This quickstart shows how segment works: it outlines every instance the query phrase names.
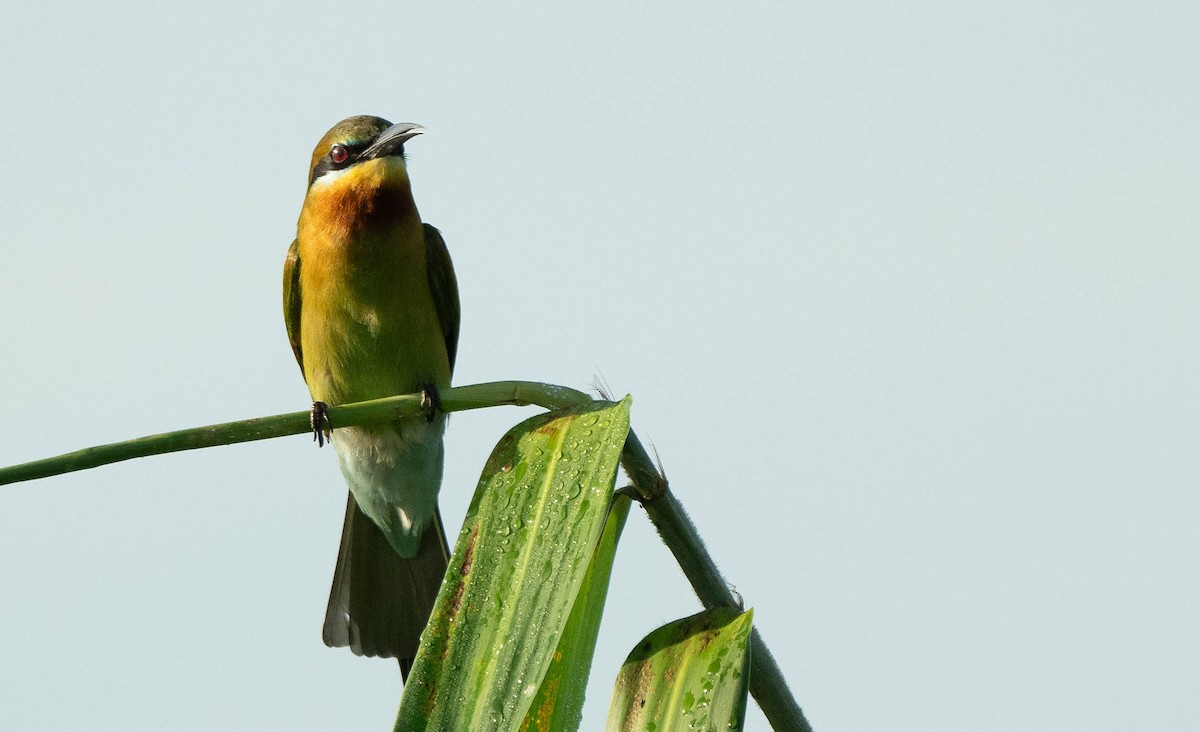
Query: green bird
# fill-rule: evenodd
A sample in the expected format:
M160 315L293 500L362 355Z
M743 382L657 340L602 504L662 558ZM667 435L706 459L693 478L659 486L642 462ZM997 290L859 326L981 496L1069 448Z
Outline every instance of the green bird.
M424 390L437 405L437 388L450 386L461 317L456 280L447 247L437 229L422 222L413 199L404 154L404 143L425 130L411 123L393 124L373 116L355 116L338 123L321 138L312 154L306 195L284 270L283 295L287 334L314 401L314 428L319 439L326 425L325 404L341 404ZM327 646L348 646L358 655L396 657L406 678L450 556L436 502L442 478L445 415L435 408L428 415L401 419L384 425L336 428L331 437L349 490L344 527L323 632Z

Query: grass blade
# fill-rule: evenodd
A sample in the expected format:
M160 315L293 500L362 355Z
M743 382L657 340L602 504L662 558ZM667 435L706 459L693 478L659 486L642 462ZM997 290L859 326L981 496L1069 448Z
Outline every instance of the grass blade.
M630 510L631 498L617 493L610 509L605 528L550 665L538 693L522 727L522 732L572 732L579 729L586 689L610 580L617 545Z
M618 463L628 430L630 398L618 403L598 402L539 415L511 429L499 442L485 466L405 690L396 722L396 731L519 730L551 661L605 525Z
M743 728L748 691L752 610L743 612L730 608L715 608L662 626L649 634L630 654L618 675L614 689L607 728L609 732L696 730L739 730Z

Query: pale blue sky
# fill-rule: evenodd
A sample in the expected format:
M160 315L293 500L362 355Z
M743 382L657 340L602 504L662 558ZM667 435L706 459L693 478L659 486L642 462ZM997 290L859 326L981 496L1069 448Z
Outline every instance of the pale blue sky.
M745 602L818 730L1183 729L1200 727L1200 418L1200 183L1200 70L1196 3L1004 3L626 4L586 10L549 6L420 9L394 4L207 3L200 7L8 6L0 10L0 139L7 140L0 192L0 381L6 385L0 465L164 430L306 408L308 398L283 334L279 274L302 199L311 145L338 119L361 112L426 125L429 134L408 145L415 196L425 219L442 228L456 262L464 310L457 383L524 377L585 388L601 372L616 394L634 394L633 427L659 450L677 492ZM400 690L395 665L324 648L320 634L345 493L333 453L299 438L161 457L0 489L0 729L390 729ZM699 607L642 513L635 509L618 560L583 729L600 729L618 664L643 633ZM452 418L442 510L456 529L491 444L524 413L513 408ZM756 709L748 729L767 729Z

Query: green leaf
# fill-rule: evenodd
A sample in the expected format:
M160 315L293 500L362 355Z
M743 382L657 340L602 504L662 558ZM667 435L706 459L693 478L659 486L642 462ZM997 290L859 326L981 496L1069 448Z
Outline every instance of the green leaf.
M750 670L750 636L753 610L742 612L731 608L715 608L662 626L649 634L630 654L618 675L614 689L607 727L608 732L667 732L677 730L739 730L743 728Z
M587 684L611 575L617 544L629 513L631 500L627 495L617 494L614 498L600 543L596 548L589 568L546 675L521 728L522 732L570 732L579 729Z
M630 397L618 403L598 402L539 415L513 428L497 444L483 471L403 695L395 728L399 731L434 730L441 732L519 729L549 667L605 524L619 458L629 429Z

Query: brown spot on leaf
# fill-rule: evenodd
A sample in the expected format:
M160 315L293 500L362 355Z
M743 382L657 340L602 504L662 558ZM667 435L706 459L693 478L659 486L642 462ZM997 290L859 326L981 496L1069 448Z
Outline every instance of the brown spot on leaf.
M576 418L576 415L570 414L554 418L548 421L534 430L535 433L546 434L553 434L567 429L572 421Z
M476 548L478 540L479 527L477 523L472 528L466 544L463 560L459 568L459 577L455 591L448 605L448 614L452 620L457 617L466 587L468 577L472 568L474 552Z

